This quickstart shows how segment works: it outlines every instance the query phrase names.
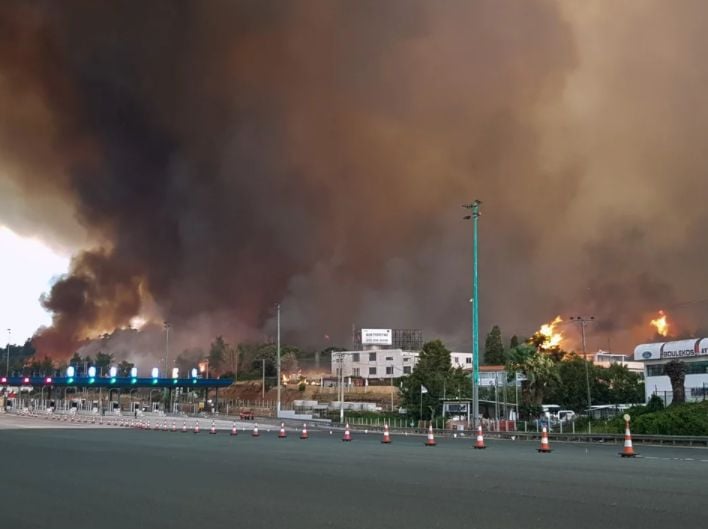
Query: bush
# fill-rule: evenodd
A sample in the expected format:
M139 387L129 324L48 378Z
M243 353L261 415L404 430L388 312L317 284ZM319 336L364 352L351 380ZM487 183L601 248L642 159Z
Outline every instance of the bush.
M300 382L299 386L298 384L298 389L300 392L304 392L307 386L305 382L303 381L304 382Z

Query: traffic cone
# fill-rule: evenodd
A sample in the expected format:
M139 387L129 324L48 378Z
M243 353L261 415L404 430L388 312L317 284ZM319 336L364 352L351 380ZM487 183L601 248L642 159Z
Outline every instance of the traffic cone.
M186 433L187 431L186 420L183 421L182 433Z
M342 440L344 442L351 442L352 439L348 423L346 423L345 427L345 431Z
M194 429L194 433L197 434L200 432L199 425L199 423L197 419L195 425Z
M434 438L432 423L429 427L429 429L425 446L436 446L436 442Z
M303 424L303 428L300 437L300 439L308 439L309 437L307 430L307 425L305 424L307 423Z
M480 424L478 427L478 431L475 444L474 447L476 449L485 449L486 447L484 441L482 427Z
M149 430L151 429L151 425L150 420L147 420L147 424L146 429Z
M542 434L541 443L540 447L536 450L540 453L549 453L552 451L549 444L548 436L546 427L544 426L542 430Z
M254 427L252 433L252 437L256 437L260 436L257 423L253 425L255 426Z
M209 433L213 435L217 433L215 426L215 424L214 420L212 420L211 427Z
M162 430L164 431L168 431L168 427L167 420L164 420L163 423Z
M230 434L231 436L235 436L238 435L237 429L235 421L234 421L232 425L231 433Z
M176 432L177 431L176 424L176 423L173 419L172 426L172 432Z
M383 444L390 444L391 440L387 423L385 423L384 426L383 438L381 442Z
M281 422L281 426L279 431L278 438L286 438L287 436L284 426L284 424L285 423Z
M625 422L625 427L624 444L623 451L618 454L623 458L634 457L638 454L634 452L632 442L631 434L628 419Z

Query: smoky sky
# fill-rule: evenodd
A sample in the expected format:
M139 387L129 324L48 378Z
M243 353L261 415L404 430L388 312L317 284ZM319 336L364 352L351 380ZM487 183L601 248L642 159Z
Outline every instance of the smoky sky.
M589 343L599 347L611 340L624 349L649 336L648 319L659 308L706 296L706 127L708 120L704 98L708 64L700 57L707 41L700 23L708 13L704 2L574 3L546 1L453 1L442 1L4 2L0 10L0 220L16 230L74 250L72 269L40 301L53 315L53 326L36 337L41 351L67 355L82 338L124 327L137 314L172 322L175 336L222 334L235 341L273 335L274 304L281 303L285 338L306 346L346 344L355 326L423 328L426 337L443 337L454 347L469 347L472 231L459 205L477 198L483 201L480 225L480 315L483 332L496 323L509 335L526 335L556 315L593 315L598 319ZM707 311L700 304L676 314L686 333L697 332Z

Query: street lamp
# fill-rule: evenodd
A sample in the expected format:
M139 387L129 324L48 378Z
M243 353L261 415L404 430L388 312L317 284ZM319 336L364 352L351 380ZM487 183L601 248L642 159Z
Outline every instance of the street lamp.
M11 330L9 327L7 330L8 336L6 352L6 376L9 377L9 364L10 348L11 334Z
M281 408L281 354L280 321L280 304L277 304L277 352L277 397L276 418L280 418Z
M473 408L473 422L476 428L479 412L479 397L478 393L479 381L479 319L478 308L479 304L478 283L478 223L480 212L481 201L475 199L472 203L461 206L471 210L471 214L464 217L465 220L472 220L473 224L473 272L472 307L472 344L473 366L472 378Z
M166 375L168 373L168 369L169 361L168 363L169 353L169 335L170 323L164 320L163 325L165 329L165 362L164 371Z
M580 326L582 339L582 344L583 356L585 361L586 379L587 398L588 404L588 416L591 420L591 394L589 374L589 368L587 359L585 331L585 325L594 321L596 317L592 316L588 317L578 316L570 316L569 320L576 323Z

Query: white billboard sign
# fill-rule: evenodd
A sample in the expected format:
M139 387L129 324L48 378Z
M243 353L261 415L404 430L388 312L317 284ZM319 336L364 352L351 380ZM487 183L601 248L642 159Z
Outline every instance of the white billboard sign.
M361 331L362 345L392 345L392 329L362 329Z

